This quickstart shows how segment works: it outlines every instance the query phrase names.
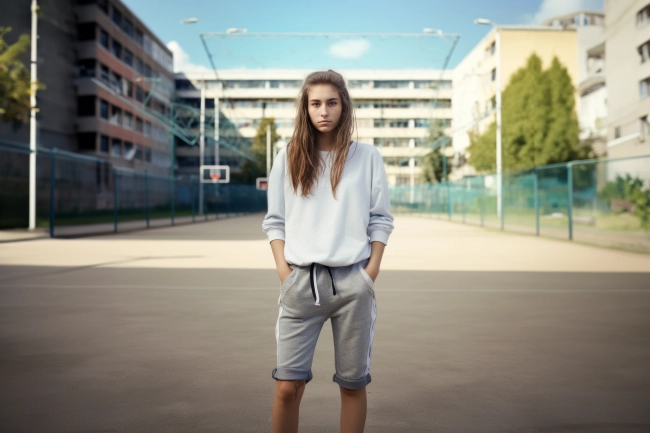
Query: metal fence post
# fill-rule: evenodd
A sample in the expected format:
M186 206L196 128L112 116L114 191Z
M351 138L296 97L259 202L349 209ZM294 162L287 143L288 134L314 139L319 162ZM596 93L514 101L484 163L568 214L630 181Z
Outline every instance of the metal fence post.
M145 170L145 205L146 223L146 227L150 229L150 216L149 197L149 179L148 172L149 171Z
M447 182L447 192L448 212L448 219L451 220L452 212L451 190L451 187L448 181Z
M498 187L500 189L499 193L501 198L500 221L500 228L502 232L504 230L505 222L505 204L504 183L505 185L504 178L504 174L502 171L501 173L497 175L497 176L500 181Z
M462 196L461 194L462 200L462 222L465 223L466 211L466 185L463 185L462 188Z
M195 194L194 189L192 185L192 181L190 178L190 196L191 206L192 218L192 222L195 223Z
M568 220L568 232L569 240L573 240L573 186L573 176L572 163L569 162L567 165L567 186L568 202L567 206Z
M173 177L170 177L170 190L171 210L171 223L172 227L174 225L175 211L175 188L174 181Z
M539 188L538 171L536 167L534 170L534 175L533 179L534 183L534 205L535 211L536 231L536 235L539 236L540 234L540 217L539 194Z
M485 177L481 177L481 226L482 228L485 224Z
M118 229L118 208L119 204L118 199L118 174L117 170L114 168L112 169L113 173L114 196L114 233L117 233Z
M49 215L49 225L50 237L53 238L55 237L55 200L56 178L55 169L56 171L56 155L57 149L53 148L50 154L50 192Z

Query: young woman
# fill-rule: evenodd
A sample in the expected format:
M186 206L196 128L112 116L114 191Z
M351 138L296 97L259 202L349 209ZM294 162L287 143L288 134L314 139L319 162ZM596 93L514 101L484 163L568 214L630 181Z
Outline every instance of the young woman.
M268 181L268 211L262 224L263 231L268 235L281 284L278 302L279 312L275 330L277 346L277 364L271 373L276 382L272 421L273 433L298 432L299 407L306 385L313 377L311 368L317 339L325 322L330 319L333 331L335 354L335 373L332 380L340 386L341 402L340 432L364 432L367 406L365 386L371 381L370 370L373 337L377 310L373 283L378 275L384 248L394 227L391 213L386 176L381 154L374 146L351 140L353 128L353 106L342 76L331 70L311 73L306 79L298 96L295 129L291 142L277 154Z

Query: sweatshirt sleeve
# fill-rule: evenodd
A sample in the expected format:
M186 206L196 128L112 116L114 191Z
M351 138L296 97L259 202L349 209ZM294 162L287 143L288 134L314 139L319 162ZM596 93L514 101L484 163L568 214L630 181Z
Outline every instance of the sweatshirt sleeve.
M372 181L369 224L367 231L370 241L379 241L387 245L388 239L394 228L393 222L394 218L390 211L390 202L388 184L382 156L378 149L373 148L372 167Z
M282 148L277 154L270 172L268 182L267 193L268 211L264 218L262 225L262 229L267 235L270 242L276 239L285 240L285 211L284 188L284 181L286 158L285 160L286 148Z

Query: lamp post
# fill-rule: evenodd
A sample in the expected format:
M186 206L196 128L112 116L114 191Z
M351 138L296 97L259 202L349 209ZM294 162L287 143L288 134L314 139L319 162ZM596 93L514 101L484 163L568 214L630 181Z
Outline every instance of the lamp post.
M495 70L496 92L496 158L497 184L497 213L500 220L501 230L504 228L503 207L503 199L502 194L503 190L502 169L502 128L501 97L501 80L502 76L501 69L501 54L500 27L492 21L484 18L479 18L474 21L475 24L486 25L491 25L495 30L495 46L496 66Z
M36 224L36 176L37 128L36 114L39 110L36 106L37 76L37 43L38 39L37 26L38 19L37 15L38 7L36 0L32 0L31 7L31 61L30 70L31 78L30 101L30 143L29 166L29 229L34 231Z

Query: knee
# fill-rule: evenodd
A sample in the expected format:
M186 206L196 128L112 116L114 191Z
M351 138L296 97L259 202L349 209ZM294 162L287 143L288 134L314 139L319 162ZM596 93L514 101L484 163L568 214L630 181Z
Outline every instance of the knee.
M303 392L306 384L306 380L276 380L276 397L283 402L288 403L294 402L300 399Z
M353 389L345 388L342 386L340 386L340 390L342 395L347 396L354 397L365 394L366 388L367 387L365 387L358 389Z

